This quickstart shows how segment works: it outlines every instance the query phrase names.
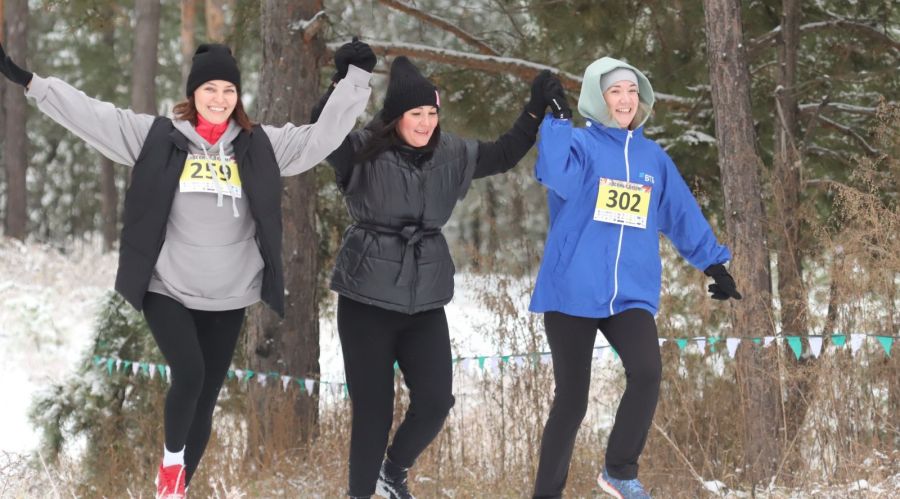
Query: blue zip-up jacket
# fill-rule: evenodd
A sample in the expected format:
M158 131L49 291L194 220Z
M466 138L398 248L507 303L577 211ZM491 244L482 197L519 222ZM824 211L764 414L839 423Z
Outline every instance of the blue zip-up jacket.
M632 130L608 127L589 119L587 127L574 129L570 120L559 120L548 115L541 126L535 171L537 179L547 188L550 226L541 264L530 306L532 312L556 311L580 317L605 318L631 308L641 308L655 314L658 308L661 280L661 264L658 232L665 234L684 258L699 270L732 259L729 250L718 243L698 204L669 156L653 141L644 137L642 127ZM650 186L650 199L645 229L594 220L601 177Z

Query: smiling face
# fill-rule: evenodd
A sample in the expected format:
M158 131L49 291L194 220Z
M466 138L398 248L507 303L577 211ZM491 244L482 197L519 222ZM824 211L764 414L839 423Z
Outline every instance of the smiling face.
M203 84L194 91L194 103L198 113L206 120L213 124L220 124L225 122L230 118L238 100L238 94L236 86L232 83L222 80L211 80Z
M613 83L603 94L605 100L609 111L614 120L623 128L628 128L637 113L639 100L638 87L634 82L623 80Z
M422 147L428 144L437 125L439 120L438 111L436 107L432 106L421 106L406 111L398 122L396 128L398 134L402 140L412 147Z

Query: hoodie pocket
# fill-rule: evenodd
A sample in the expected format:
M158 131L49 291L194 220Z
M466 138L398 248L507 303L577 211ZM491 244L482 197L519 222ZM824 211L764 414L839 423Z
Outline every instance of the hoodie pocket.
M562 243L558 246L556 262L553 268L553 275L557 277L564 275L571 263L579 236L579 232L567 232L562 237Z

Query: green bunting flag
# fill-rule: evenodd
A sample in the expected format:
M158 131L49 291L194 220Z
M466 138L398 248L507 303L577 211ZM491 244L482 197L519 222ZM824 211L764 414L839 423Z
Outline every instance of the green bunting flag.
M877 339L882 346L886 354L886 355L890 357L890 353L894 338L890 336L877 336Z
M789 336L767 336L763 338L729 337L659 338L660 347L667 341L675 341L679 350L687 355L686 348L692 341L697 342L700 355L708 355L703 346L709 344L709 353L716 353L716 344L725 343L728 357L733 358L740 342L749 340L766 348L780 344L779 339L783 339L796 358L800 359L803 353L803 338L808 338L811 356L819 357L825 335L812 335L805 337L791 335ZM316 382L321 385L320 393L336 395L341 392L344 399L349 398L349 388L346 383L297 378L275 372L257 373L251 370L228 369L227 376L228 380L248 381L255 376L262 387L269 377L281 380L285 391L292 379L298 384L300 393L314 394ZM552 361L548 352L530 352L521 354L489 355L481 355L468 357L456 357L451 360L455 364L461 364L461 370L473 370L475 361L482 372L486 368L493 373L500 373L504 364L525 365L530 358L533 365L543 364L550 365ZM90 360L93 365L107 371L108 375L121 371L127 375L130 367L131 373L136 376L142 373L152 379L157 373L162 377L168 378L169 368L164 364L159 364L106 357L95 355ZM829 336L833 345L841 347L847 343L848 336L851 336L851 351L853 355L865 345L867 337L873 337L877 339L887 357L891 357L891 350L896 336L865 334L837 334ZM594 346L593 356L602 359L602 352L608 349L617 360L620 354L610 345ZM394 370L399 372L399 363L394 361Z
M802 352L802 342L800 337L796 336L788 336L787 341L797 360L799 360L801 356Z

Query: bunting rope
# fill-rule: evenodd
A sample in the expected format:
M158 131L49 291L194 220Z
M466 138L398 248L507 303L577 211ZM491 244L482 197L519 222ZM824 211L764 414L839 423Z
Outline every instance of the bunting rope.
M817 359L821 354L825 338L829 338L832 345L839 349L848 346L852 354L856 354L864 345L868 338L875 338L882 348L886 357L890 357L893 344L900 336L865 334L835 334L831 335L812 335L804 337L789 335L754 337L730 337L708 336L685 338L659 338L659 347L668 342L674 342L680 351L685 351L689 345L696 345L700 353L706 353L707 345L711 354L721 350L720 344L724 344L728 356L733 359L740 344L747 341L766 348L774 344L787 344L798 360L803 354L803 338L808 339L809 353ZM227 379L248 382L253 378L261 386L266 386L269 380L280 382L284 392L293 384L297 384L300 393L313 394L317 384L321 390L334 394L340 393L344 399L348 396L347 384L343 382L327 381L314 378L297 377L275 372L259 372L248 369L228 369ZM529 361L546 365L552 364L550 351L505 355L498 354L455 357L451 362L462 365L463 370L470 370L476 363L480 371L496 372L504 364L523 366ZM93 356L93 366L105 368L109 376L116 372L130 373L134 376L143 375L151 379L158 375L171 383L171 371L168 365L142 361L126 360L113 357ZM594 347L594 358L601 359L607 348L615 357L619 356L610 345L599 345ZM399 365L395 361L394 369L399 371Z

